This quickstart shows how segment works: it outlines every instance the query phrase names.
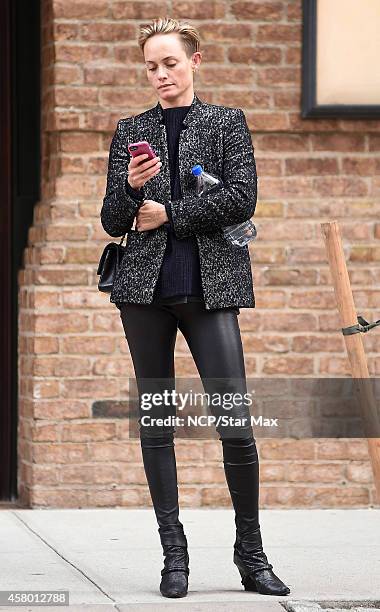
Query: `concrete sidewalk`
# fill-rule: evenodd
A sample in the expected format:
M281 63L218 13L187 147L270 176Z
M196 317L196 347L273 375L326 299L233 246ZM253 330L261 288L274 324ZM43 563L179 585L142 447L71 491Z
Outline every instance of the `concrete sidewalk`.
M240 576L232 560L235 531L233 509L182 509L180 515L189 543L190 569L188 597L180 599L164 599L159 592L160 571L164 562L153 509L144 509L9 509L0 511L0 590L68 590L70 594L70 610L115 611L182 609L186 610L255 610L266 612L284 612L283 604L287 603L289 610L309 609L307 601L322 602L344 601L373 602L380 600L380 509L334 510L260 510L260 520L264 549L275 572L291 589L290 595L278 598L245 592L240 582ZM64 610L68 607L29 606L17 608L23 610ZM16 610L12 607L0 606L0 610Z

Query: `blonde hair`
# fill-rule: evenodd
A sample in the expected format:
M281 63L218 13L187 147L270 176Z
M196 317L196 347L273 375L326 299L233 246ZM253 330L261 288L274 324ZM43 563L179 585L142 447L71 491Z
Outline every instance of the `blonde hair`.
M144 46L147 40L156 34L178 33L185 49L186 54L189 58L195 52L200 51L200 37L196 28L189 23L184 21L179 21L168 17L155 19L150 23L140 27L140 33L138 39L138 43L142 52L144 51Z

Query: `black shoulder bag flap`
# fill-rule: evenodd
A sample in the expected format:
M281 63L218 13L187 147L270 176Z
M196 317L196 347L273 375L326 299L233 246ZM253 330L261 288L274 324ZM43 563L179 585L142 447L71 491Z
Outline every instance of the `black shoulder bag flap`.
M97 273L100 276L98 284L98 289L103 292L111 292L113 284L126 248L127 247L122 245L125 234L119 243L112 242L106 245L99 262Z

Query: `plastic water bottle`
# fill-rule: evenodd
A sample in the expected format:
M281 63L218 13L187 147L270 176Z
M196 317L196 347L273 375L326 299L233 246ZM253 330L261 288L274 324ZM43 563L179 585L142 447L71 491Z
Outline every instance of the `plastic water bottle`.
M221 181L219 179L204 171L201 165L198 164L192 167L192 173L196 178L196 192L197 196L201 196L205 193L209 191L217 185L221 184Z
M255 225L250 220L223 228L223 232L226 238L233 244L237 246L244 246L256 237L257 233ZM192 167L192 173L196 178L196 193L199 197L222 183L219 179L204 171L201 165L198 164Z

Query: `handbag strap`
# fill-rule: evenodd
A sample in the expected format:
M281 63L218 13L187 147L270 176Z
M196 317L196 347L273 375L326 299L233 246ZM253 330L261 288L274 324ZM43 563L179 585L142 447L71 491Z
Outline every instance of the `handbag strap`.
M135 128L135 114L132 114L132 128L131 132L133 135L133 132ZM128 232L125 232L120 241L119 245L122 245L122 243L127 233ZM134 142L133 138L132 141L133 142Z

